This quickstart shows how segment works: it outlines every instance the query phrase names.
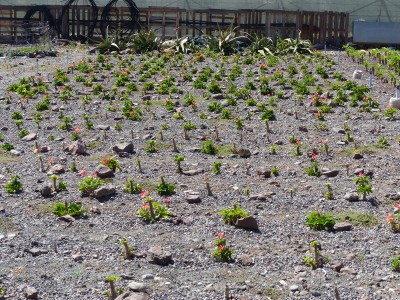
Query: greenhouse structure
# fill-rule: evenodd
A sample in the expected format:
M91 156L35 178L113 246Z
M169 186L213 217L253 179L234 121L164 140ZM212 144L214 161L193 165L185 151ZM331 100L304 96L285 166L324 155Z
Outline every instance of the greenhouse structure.
M300 33L303 38L309 39L315 44L325 44L340 45L351 40L352 22L358 20L377 22L400 22L400 3L396 0L235 0L222 0L218 1L202 0L172 0L168 1L152 0L0 0L0 42L31 42L45 31L50 32L55 38L75 39L103 37L112 33L130 34L140 30L155 29L161 37L192 36L210 34L214 31L231 26L237 26L242 31L255 32L273 37L295 37Z

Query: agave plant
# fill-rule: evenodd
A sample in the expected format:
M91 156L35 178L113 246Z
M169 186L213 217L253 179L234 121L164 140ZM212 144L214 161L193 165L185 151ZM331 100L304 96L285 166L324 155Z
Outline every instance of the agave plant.
M239 49L239 43L238 43L240 39L247 39L247 36L238 36L236 32L239 26L235 27L231 25L225 30L221 30L220 27L216 36L204 36L207 40L207 47L212 51L219 52L225 55L237 52Z
M254 33L252 34L248 34L247 36L251 44L250 45L248 49L253 53L261 51L264 51L265 48L269 49L269 51L274 52L275 47L272 39L269 37L257 34L258 33Z
M111 38L109 35L108 28L107 26L105 37L96 43L95 51L97 49L100 53L104 53L110 51L118 51L122 50L126 48L126 44L125 41L120 38L119 39L119 34L117 30Z
M301 31L299 31L296 39L289 38L283 39L278 39L275 46L268 46L263 49L258 51L260 53L265 56L268 55L275 55L298 54L312 54L312 45L310 41L301 39Z
M162 43L162 47L167 51L174 51L178 53L181 53L186 54L194 51L198 48L197 47L190 38L186 36L187 37L180 37L182 38L177 37L176 39L172 40L165 41Z
M143 53L161 49L162 43L161 39L157 36L155 31L151 29L152 30L146 31L142 31L135 34L133 36L131 40L130 45L135 51L137 53Z

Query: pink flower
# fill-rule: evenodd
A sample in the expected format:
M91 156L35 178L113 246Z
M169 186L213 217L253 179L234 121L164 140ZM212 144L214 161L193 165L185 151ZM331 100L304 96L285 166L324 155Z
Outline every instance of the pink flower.
M217 232L216 235L219 239L224 239L225 237L223 233L219 232Z
M171 201L169 198L165 198L164 201L164 202L168 207L170 205Z
M144 191L140 193L140 197L143 198L144 198L149 195L149 192L148 191Z
M394 205L394 208L399 209L400 209L400 203L398 203Z
M50 157L48 159L48 164L51 165L54 163L54 159Z
M86 170L82 169L81 171L80 169L78 173L82 176L85 177L83 176L87 176L88 172Z
M357 176L359 177L363 177L364 176L363 172L359 172Z
M325 139L320 142L323 144L327 144L328 143L328 139Z
M74 133L77 134L78 134L82 131L81 130L79 127L75 127L74 129Z
M317 159L318 158L318 154L314 153L312 153L311 156L312 159Z
M98 176L97 172L93 172L92 175L93 177L97 177Z
M387 222L391 223L391 224L395 222L394 219L394 217L390 214L389 213L386 217Z
M299 145L301 144L300 140L296 140L296 144Z
M143 203L142 204L142 208L145 209L149 209L149 203L145 202Z
M219 245L219 250L222 251L224 250L225 246L223 245Z

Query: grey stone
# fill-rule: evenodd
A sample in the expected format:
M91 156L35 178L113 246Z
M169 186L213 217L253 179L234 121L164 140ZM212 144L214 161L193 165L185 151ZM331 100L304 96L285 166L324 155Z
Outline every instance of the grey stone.
M56 165L51 166L48 172L46 173L49 175L57 174L61 174L65 173L65 169L63 165L59 164L54 164Z
M333 228L336 231L350 231L352 228L352 224L348 222L339 222L341 223L336 223Z
M157 246L153 247L151 247L148 251L148 255L147 257L149 262L155 264L163 266L169 265L169 264L173 263L172 256L172 254L168 251L163 250L161 247Z
M258 225L257 221L253 216L249 216L249 217L242 218L237 220L235 225L239 228L254 230L258 230Z
M355 70L353 73L352 78L355 79L362 79L363 73L361 70Z
M321 173L321 177L322 176L329 178L332 177L336 177L339 173L341 171L337 170L328 170L330 171L325 171Z
M65 216L61 216L57 219L63 221L64 221L69 223L75 221L75 218L69 215L63 215Z
M73 254L72 257L75 262L83 261L84 257L82 254L78 253L77 254Z
M94 191L94 197L96 198L100 198L108 196L112 196L112 195L116 194L116 189L114 186L110 185L106 185L99 188Z
M292 285L289 287L290 291L295 292L299 290L299 286L297 285Z
M133 143L118 143L112 147L112 150L117 153L123 152L130 153L134 153L134 147Z
M101 164L97 166L95 170L96 173L99 178L109 178L113 176L114 174L113 170L104 165Z
M302 132L308 132L308 128L305 126L299 126L298 130Z
M337 261L333 261L330 266L332 270L336 271L337 272L341 272L339 271L343 268L343 264L341 262Z
M320 297L322 295L321 292L317 291L311 291L311 295L315 297Z
M26 299L38 299L38 292L35 288L31 287L27 287L25 290L24 294Z
M86 150L86 146L82 139L78 139L78 140L68 144L64 144L63 146L63 150L72 154L76 154L83 155L87 153Z
M216 94L214 94L211 96L212 98L217 100L224 99L224 95L220 93Z
M271 176L271 170L265 169L266 168L261 168L257 170L257 175L261 176L259 177L270 178Z
M345 194L344 199L351 202L356 202L360 200L360 198L358 194L354 192L350 192Z
M342 273L352 275L356 275L359 273L353 269L352 269L348 267L344 267L340 269L340 273Z
M52 193L52 186L49 184L45 184L41 185L39 189L40 193L43 197L47 197L51 195Z
M127 292L126 292L123 292L125 293L119 295L115 300L148 300L150 299L148 294L146 293Z
M356 160L361 159L363 158L363 155L360 153L355 153L353 157L353 159L358 159Z
M40 248L35 248L37 247L26 250L25 251L29 253L34 257L44 254L48 254L46 253L50 252L46 249Z
M149 280L154 279L154 275L152 274L144 274L142 277L142 279L147 280Z
M108 125L98 125L97 124L96 129L101 130L110 130L110 126Z
M237 153L240 156L238 157L245 158L249 158L251 155L251 153L249 149L244 148L240 148Z
M198 168L200 169L195 169L184 171L182 171L183 174L188 176L192 176L204 173L204 169Z
M21 151L15 150L17 149L13 149L9 151L11 152L10 153L13 155L17 156L21 155Z
M362 168L356 168L354 171L354 175L357 175L361 173L364 174L364 169Z
M146 284L133 281L131 281L128 285L129 290L136 292L146 292L147 288L147 286Z
M190 191L184 191L185 196L185 200L190 204L200 203L201 201L200 193L196 191L188 190Z
M237 256L237 260L241 265L246 266L250 266L254 265L254 258L247 254L241 254Z
M20 139L23 141L32 141L36 139L37 138L37 134L35 133L31 133L27 135Z

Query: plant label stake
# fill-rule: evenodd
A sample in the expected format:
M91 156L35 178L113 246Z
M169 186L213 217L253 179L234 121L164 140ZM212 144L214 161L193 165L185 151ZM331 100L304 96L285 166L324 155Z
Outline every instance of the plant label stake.
M369 89L371 89L372 91L373 81L372 72L371 71L369 78L368 77L367 82Z
M66 53L66 63L68 67L69 64L69 51L67 48Z
M39 75L39 60L40 59L36 58L36 74Z
M339 64L340 60L340 51L338 51L337 60L337 64Z
M325 41L324 50L326 56L327 50L327 44Z

